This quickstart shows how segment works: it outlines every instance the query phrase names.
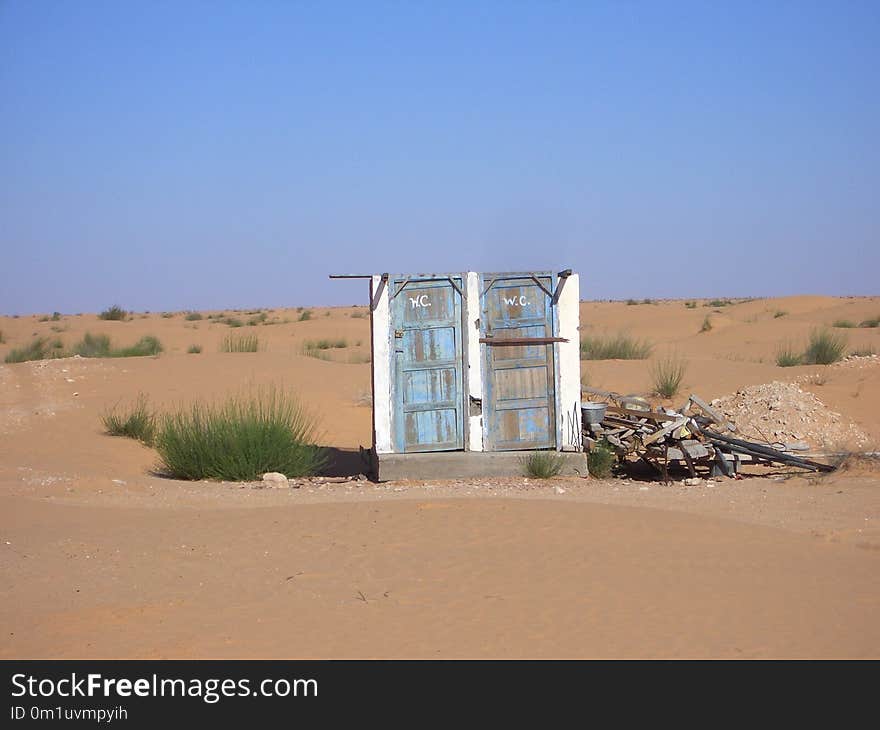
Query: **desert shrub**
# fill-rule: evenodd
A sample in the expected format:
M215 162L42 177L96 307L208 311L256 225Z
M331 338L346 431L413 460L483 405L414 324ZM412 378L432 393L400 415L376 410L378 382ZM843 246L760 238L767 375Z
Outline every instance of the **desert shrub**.
M833 322L832 326L836 328L855 328L856 324L852 321L843 319L838 319Z
M88 358L108 358L153 356L159 354L164 348L156 337L149 335L143 337L133 345L120 348L112 348L110 337L104 334L94 335L87 332L81 341L75 344L73 348L73 354Z
M146 396L139 394L137 399L133 405L127 409L121 409L117 406L106 412L102 417L103 424L108 434L114 436L122 436L137 440L147 445L152 445L156 434L156 415L149 406Z
M841 360L846 350L846 338L841 334L822 329L811 332L809 343L803 357L804 362L808 364L830 364Z
M588 453L587 460L589 473L594 477L602 479L610 477L612 473L612 469L616 458L615 454L604 440L592 446Z
M651 374L653 389L657 395L668 398L673 397L678 391L687 368L686 361L675 355L670 355L652 363Z
M198 321L203 319L203 315L199 312L195 311L189 311L185 316L185 321Z
M639 301L635 299L628 299L625 303L629 306L639 305Z
M685 303L685 307L690 309L694 309L697 307L697 303L694 301L686 301Z
M565 460L563 455L555 451L535 451L520 459L522 466L524 475L532 478L545 479L553 477L559 474L564 466Z
M870 328L877 328L880 324L880 316L870 319L864 320L860 322L859 327Z
M57 311L54 311L51 318L51 321L59 321L61 318L61 313Z
M189 347L187 351L188 354L200 354L202 351L202 346L200 345L196 345L194 344Z
M220 345L220 351L230 353L257 352L259 345L258 337L255 335L233 335L231 334L226 336Z
M644 304L653 304L655 303L654 300L653 300L649 298L644 298L641 303Z
M359 310L351 313L351 318L365 318L367 317L367 313Z
M242 320L232 317L228 317L224 319L223 318L222 322L230 327L234 328L238 328L243 326Z
M250 318L247 323L250 326L255 326L264 323L267 319L267 315L265 312L261 312L258 314Z
M621 333L616 335L590 335L583 337L580 344L581 360L632 359L646 359L650 354L652 347L648 342L635 339L625 334Z
M96 335L87 332L81 341L74 345L73 349L73 353L82 357L92 358L103 357L110 357L111 343L109 336L104 334Z
M197 480L204 479L241 481L258 479L264 472L279 472L289 477L314 475L321 470L326 462L326 453L314 443L316 421L293 394L272 388L239 397L233 397L220 404L196 403L162 418L155 440L163 471L174 478Z
M720 299L713 299L703 304L704 307L709 307L718 308L732 305L734 303L727 299L722 300Z
M712 326L710 318L708 315L706 315L701 326L700 330L701 334L712 330Z
M2 330L0 330L0 344L2 344L6 342L5 337Z
M153 356L157 355L162 352L163 348L160 341L154 336L149 335L143 337L131 346L110 350L110 357L130 357Z
M303 310L300 314L298 321L309 321L312 317L312 312L309 310Z
M803 355L795 350L793 346L789 343L785 343L777 348L776 357L776 364L780 367L789 367L801 365L803 360Z
M788 314L787 311L782 310L778 310L773 314L774 318L780 318L785 316Z
M63 355L63 345L61 341L57 339L52 341L44 337L40 337L23 347L14 349L7 353L5 360L6 363L16 363L60 357Z
M175 314L174 312L164 312L159 315L163 318L172 318L176 315Z
M121 321L125 320L127 316L127 312L118 306L114 305L98 314L98 317L103 320L112 320Z
M343 338L336 339L306 340L303 344L303 349L325 350L330 349L340 349L348 347L348 342Z

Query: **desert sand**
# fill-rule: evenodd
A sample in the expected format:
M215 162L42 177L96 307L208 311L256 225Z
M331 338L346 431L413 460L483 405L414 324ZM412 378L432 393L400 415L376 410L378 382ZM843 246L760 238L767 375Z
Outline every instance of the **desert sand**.
M189 322L183 314L134 313L128 321L102 321L95 314L0 317L0 358L39 334L70 345L87 332L109 334L116 345L131 345L143 335L158 336L166 350L157 357L98 359L69 358L0 365L0 626L0 658L428 657L879 657L880 649L880 474L862 464L821 478L765 468L742 480L723 479L693 487L627 479L587 479L313 483L298 489L254 489L250 485L174 481L155 474L156 452L136 442L103 434L101 413L142 393L160 410L201 398L220 398L252 385L273 384L293 388L321 420L321 444L333 447L337 474L358 472L358 447L370 445L369 324L366 307L313 308L306 322L297 309L265 310L265 323L235 328L207 318ZM689 361L682 392L715 399L755 384L796 381L880 445L880 357L852 365L776 367L775 351L785 341L801 347L812 329L841 319L857 322L880 315L880 298L803 297L748 300L725 307L685 307L684 300L631 305L621 302L583 302L582 334L625 331L654 343L654 358L673 351ZM648 391L650 361L583 361L584 380L593 386L627 394ZM220 341L229 334L256 333L261 345L257 353L219 353ZM880 328L842 329L852 349L880 351ZM331 361L302 355L304 341L343 337L349 346L328 351ZM224 312L245 322L260 314ZM713 329L699 332L707 314Z

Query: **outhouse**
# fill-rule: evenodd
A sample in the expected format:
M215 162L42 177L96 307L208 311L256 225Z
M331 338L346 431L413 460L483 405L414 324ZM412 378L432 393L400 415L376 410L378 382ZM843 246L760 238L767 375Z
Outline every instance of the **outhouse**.
M523 453L545 448L566 453L566 472L587 474L581 434L579 334L579 276L569 270L559 272L439 273L370 275L373 419L372 468L378 479L521 475Z

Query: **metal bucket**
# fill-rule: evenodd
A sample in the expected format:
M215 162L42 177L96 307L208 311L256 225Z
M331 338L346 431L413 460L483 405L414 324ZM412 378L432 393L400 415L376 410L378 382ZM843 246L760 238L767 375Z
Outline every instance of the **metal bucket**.
M606 415L607 404L594 402L584 402L581 406L584 421L588 424L600 424Z

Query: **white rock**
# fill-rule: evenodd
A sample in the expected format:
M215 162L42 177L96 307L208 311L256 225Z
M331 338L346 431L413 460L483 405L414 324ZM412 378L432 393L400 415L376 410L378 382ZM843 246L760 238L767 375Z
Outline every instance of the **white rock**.
M555 493L559 495L564 494L566 490L563 488L558 486L556 487L555 488Z
M288 480L286 475L276 472L263 473L262 480L267 487L288 487Z

